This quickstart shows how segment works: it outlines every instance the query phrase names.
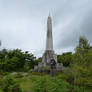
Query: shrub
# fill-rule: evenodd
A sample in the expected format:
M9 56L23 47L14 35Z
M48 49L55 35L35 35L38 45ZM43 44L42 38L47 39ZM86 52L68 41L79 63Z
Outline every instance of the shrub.
M48 76L43 76L45 77L41 77L40 79L33 81L33 83L32 88L33 92L68 92L69 91L68 86L70 85L66 82L59 79L55 77L55 78Z
M20 90L18 82L15 81L17 80L15 80L9 76L7 76L2 80L1 84L2 82L2 90L5 92L9 92L7 91L12 92L14 90L18 90L18 92L21 92L21 90Z

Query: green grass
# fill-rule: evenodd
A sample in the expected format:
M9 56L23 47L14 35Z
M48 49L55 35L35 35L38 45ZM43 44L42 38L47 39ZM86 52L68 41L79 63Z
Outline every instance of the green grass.
M16 79L20 85L20 89L21 87L22 91L25 91L32 92L31 88L32 90L32 81L39 80L39 78L43 77L45 76L34 75L28 74L30 75L22 78L16 78Z
M31 91L32 80L31 82L31 80L27 78L23 78L22 80L21 78L20 87L22 90L23 91Z
M0 92L4 92L1 90L0 88Z

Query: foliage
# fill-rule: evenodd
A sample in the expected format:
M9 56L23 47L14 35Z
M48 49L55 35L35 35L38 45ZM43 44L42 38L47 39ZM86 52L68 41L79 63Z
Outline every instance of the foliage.
M90 92L92 91L92 46L89 45L91 44L89 44L87 39L84 37L80 37L79 39L79 43L77 47L76 45L75 52L76 53L71 54L71 58L70 59L67 60L67 55L66 58L63 54L58 56L58 60L61 60L61 64L62 62L64 66L64 62L67 62L68 64L68 60L69 60L70 63L68 68L62 73L63 74L59 76L60 78L66 81L72 85L74 85L76 90L73 92L77 92L76 91L77 90L81 88L82 91L83 89L83 92ZM90 89L91 91L87 91ZM79 91L78 92L82 92L80 91ZM69 55L68 57L69 58Z
M72 58L72 53L70 52L66 52L68 53L63 53L62 55L58 55L58 62L63 64L65 66L69 66L71 62Z
M32 85L32 91L35 92L84 92L83 88L81 87L69 84L68 82L64 80L60 77L61 75L54 77L47 76L39 77L39 79L37 78L35 78L35 81L33 78Z
M18 49L14 50L10 50L2 49L4 50L0 51L0 71L10 72L13 71L23 71L28 70L34 67L35 63L35 58L33 54L29 54L26 50L26 52L22 52L22 51Z
M36 58L35 65L38 65L38 63L42 62L42 58L41 57L37 59Z
M60 81L60 80L56 78L52 78L48 76L43 76L45 77L42 77L38 80L33 81L33 86L32 84L33 92L68 92L69 89L68 88L69 85L67 85L69 84L63 81Z
M17 90L19 91L17 92L21 92L21 89L19 87L18 81L17 83L16 80L15 80L9 76L5 76L7 77L3 78L3 80L1 80L0 85L0 89L1 89L5 92L9 92L7 91L12 92L12 90L16 89Z
M87 52L90 47L90 43L89 45L87 38L83 36L82 35L79 39L79 43L75 50L77 54L78 53L80 54L83 55Z

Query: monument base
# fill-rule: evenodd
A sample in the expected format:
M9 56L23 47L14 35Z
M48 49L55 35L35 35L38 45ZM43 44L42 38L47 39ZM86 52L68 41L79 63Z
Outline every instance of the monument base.
M50 65L45 63L45 64L42 62L41 62L36 66L34 66L34 71L38 72L51 71L51 66ZM60 72L66 69L65 68L62 64L63 63L56 63L54 70L58 71L56 72Z
M50 50L46 50L44 54L43 53L42 62L47 65L50 64L51 59L54 59L57 64L57 55L53 52L55 51Z
M57 60L57 55L53 52L55 51L48 50L47 49L43 55L42 60L43 61L39 63L37 67L36 65L34 68L34 71L38 71L39 72L44 71L42 72L47 71L51 71L51 64L50 63L51 59L54 59L56 63L54 70L59 71L61 71L65 69L65 67L61 64L63 63L58 63Z

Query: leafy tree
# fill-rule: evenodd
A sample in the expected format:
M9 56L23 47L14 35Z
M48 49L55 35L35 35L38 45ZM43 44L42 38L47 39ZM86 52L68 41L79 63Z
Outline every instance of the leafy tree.
M76 47L76 51L72 56L72 61L70 65L71 67L70 68L70 75L74 76L75 81L74 79L74 85L77 85L84 88L85 90L84 92L88 92L86 90L91 89L92 88L91 84L92 86L92 71L91 73L92 69L92 48L88 42L88 40L86 38L82 37L80 37L78 46ZM66 73L67 75L69 71L69 70L68 70L67 69L68 72Z
M11 72L9 71L24 71L26 66L27 70L28 70L34 67L35 63L35 59L34 55L27 52L28 51L24 52L20 51L22 50L17 49L13 50L9 50L3 49L4 50L0 51L0 70Z
M35 65L38 65L39 62L42 62L42 57L41 57L37 59L36 58Z
M90 43L89 45L87 38L83 36L82 35L79 39L79 43L75 50L76 50L76 53L81 53L79 54L83 55L87 52L90 47Z
M28 69L33 69L35 64L36 58L36 56L35 58L33 54L29 54L28 52L25 53L26 59L25 66L24 64L25 69L30 70Z
M63 55L58 55L58 56L57 59L58 57L58 62L61 63L63 63L64 66L69 66L72 59L72 52L69 52L65 53L61 54Z

